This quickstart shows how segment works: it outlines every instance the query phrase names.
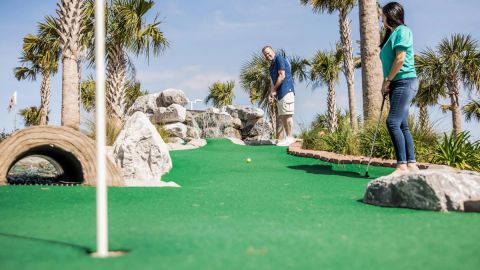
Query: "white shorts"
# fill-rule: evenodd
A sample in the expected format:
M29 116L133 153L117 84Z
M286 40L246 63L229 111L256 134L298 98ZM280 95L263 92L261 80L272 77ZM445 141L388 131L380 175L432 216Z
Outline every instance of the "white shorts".
M277 104L278 108L278 114L281 115L293 115L294 113L294 102L295 96L293 92L289 92L280 100L279 100Z

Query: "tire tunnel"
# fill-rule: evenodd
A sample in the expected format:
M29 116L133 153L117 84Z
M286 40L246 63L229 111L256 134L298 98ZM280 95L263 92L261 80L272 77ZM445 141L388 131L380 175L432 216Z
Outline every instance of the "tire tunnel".
M79 182L83 185L95 185L96 181L96 166L95 145L94 141L82 133L73 129L67 127L51 126L37 126L23 129L14 133L0 144L0 185L7 185L7 176L12 167L19 161L27 157L33 156L42 158L46 160L55 167L58 173L63 173L62 178L74 182ZM125 186L121 172L115 164L109 159L107 159L107 183L111 186Z

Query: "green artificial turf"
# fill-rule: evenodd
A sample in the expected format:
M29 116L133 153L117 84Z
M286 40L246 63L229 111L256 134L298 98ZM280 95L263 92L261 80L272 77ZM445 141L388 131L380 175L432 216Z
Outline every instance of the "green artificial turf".
M117 258L97 259L85 255L88 250L95 250L95 189L90 187L10 186L0 187L0 269L269 269L480 269L480 215L469 213L444 213L372 206L361 202L368 179L363 179L364 167L359 165L334 165L314 159L286 155L286 147L264 146L237 146L226 140L210 140L207 146L201 149L171 152L174 168L163 180L177 182L182 188L109 188L109 210L110 248L116 250L129 250L128 254ZM370 172L372 178L389 173L391 169L371 167ZM252 163L244 162L251 157Z

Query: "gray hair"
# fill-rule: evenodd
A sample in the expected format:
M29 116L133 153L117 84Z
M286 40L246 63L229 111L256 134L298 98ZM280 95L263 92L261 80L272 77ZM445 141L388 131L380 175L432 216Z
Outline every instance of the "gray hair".
M273 48L269 45L267 45L262 48L262 52L263 52L268 48L270 48L273 52Z

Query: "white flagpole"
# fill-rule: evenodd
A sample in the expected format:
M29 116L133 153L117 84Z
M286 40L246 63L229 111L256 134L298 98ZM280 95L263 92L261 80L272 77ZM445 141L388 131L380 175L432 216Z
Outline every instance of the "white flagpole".
M108 226L107 203L107 188L105 168L106 168L106 156L105 143L106 139L105 114L105 15L105 0L95 0L95 51L96 81L96 148L97 168L96 172L97 178L96 194L97 198L97 249L96 256L101 257L108 257Z

